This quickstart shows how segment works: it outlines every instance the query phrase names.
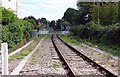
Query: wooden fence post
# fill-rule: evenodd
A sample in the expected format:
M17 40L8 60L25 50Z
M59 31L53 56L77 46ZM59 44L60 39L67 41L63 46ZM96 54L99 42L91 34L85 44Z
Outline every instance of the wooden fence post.
M9 74L8 69L8 44L6 43L2 43L1 45L2 57L2 75L8 75Z

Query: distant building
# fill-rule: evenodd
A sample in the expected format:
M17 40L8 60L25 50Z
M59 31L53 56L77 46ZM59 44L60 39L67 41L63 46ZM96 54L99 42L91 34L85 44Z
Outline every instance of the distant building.
M18 1L16 0L0 0L1 1L0 5L3 7L5 7L5 8L10 10L16 14L17 16L17 9L18 9L17 5Z

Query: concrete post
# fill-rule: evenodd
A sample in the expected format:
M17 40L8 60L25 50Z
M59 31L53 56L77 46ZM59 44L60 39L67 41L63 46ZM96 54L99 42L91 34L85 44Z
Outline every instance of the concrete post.
M1 45L1 49L3 53L2 57L3 61L2 59L3 62L2 63L2 67L3 71L2 69L2 75L8 75L9 74L8 69L8 44L6 43L2 43Z
M1 50L1 54L2 64L2 68L1 66L2 70L2 75L4 75L4 64L5 66L4 61L4 52L5 51ZM2 46L1 47L2 49Z

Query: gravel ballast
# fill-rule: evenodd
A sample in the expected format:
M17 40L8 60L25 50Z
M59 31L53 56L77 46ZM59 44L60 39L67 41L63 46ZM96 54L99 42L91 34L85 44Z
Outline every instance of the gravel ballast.
M66 75L66 73L62 66L61 62L59 60L56 52L53 46L50 38L48 36L41 44L39 48L33 55L31 58L26 64L22 70L20 74L21 75L55 75L53 76L58 75Z

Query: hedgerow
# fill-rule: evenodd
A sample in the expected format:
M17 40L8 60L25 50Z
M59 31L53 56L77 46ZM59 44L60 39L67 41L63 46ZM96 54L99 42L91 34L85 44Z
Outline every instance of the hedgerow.
M15 46L15 45L20 44L22 43L24 39L29 40L31 37L31 33L33 29L34 26L32 26L34 25L24 20L20 19L12 12L2 7L1 6L0 9L2 8L2 42L7 42L10 49L11 48Z

